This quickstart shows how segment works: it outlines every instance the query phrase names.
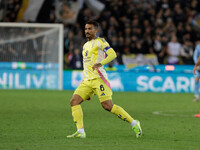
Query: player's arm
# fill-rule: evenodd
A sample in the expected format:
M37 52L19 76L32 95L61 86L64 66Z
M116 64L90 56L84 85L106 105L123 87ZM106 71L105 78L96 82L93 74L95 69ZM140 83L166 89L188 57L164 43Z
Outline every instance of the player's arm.
M101 63L101 65L104 65L110 62L116 58L117 56L114 50L112 49L114 48L109 48L106 53L107 55L107 57L99 63Z
M109 49L106 51L107 57L99 63L94 64L93 69L93 70L98 68L110 62L116 58L117 56L114 50L112 49L114 48L108 47Z
M197 69L198 65L199 67L200 62L200 58L198 52L199 52L198 48L199 50L199 46L198 45L195 49L194 53L193 58L195 65L193 71L194 76L196 73L195 73Z
M196 73L195 73L197 69L197 68L200 64L200 56L199 56L197 61L194 67L193 72L194 76Z

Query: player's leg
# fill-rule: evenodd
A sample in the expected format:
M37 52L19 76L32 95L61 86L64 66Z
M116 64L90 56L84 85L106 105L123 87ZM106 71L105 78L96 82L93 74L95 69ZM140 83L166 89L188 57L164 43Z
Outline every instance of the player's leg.
M194 97L193 101L195 102L199 100L199 79L198 75L199 77L199 72L196 73L195 82L195 86Z
M134 120L123 108L115 104L114 105L111 99L110 100L106 100L102 102L101 103L102 107L106 110L116 115L121 119L130 123ZM135 121L135 123L134 126L136 123Z
M69 138L76 137L85 138L86 136L84 129L83 122L83 114L82 109L80 104L84 101L83 100L78 94L74 94L71 99L70 101L72 113L73 119L75 123L77 128L77 132L74 133L74 134L66 136Z
M141 135L142 133L142 132L139 121L134 120L123 108L115 104L113 104L112 99L112 90L111 90L109 85L106 84L103 80L99 78L94 81L93 85L95 88L95 93L97 94L103 108L108 111L116 115L121 119L130 123L136 133L136 135L137 137Z
M110 100L106 100L101 102L102 107L106 110L114 114L124 121L127 121L131 125L133 129L136 134L136 137L140 137L142 134L142 130L140 124L141 123L137 120L134 120L123 108L115 104L113 104L111 98Z
M77 132L73 133L75 134L69 135L68 134L67 138L71 138L75 137L80 138L85 138L86 136L84 129L83 122L83 114L82 109L80 104L85 100L89 98L90 97L92 93L92 89L91 88L87 86L87 82L82 82L79 86L75 91L73 97L72 95L72 99L70 101L72 112L73 119L75 123L77 128Z

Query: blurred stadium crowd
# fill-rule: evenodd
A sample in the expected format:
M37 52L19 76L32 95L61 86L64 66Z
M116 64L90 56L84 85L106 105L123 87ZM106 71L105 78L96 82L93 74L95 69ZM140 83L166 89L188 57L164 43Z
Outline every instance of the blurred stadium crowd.
M104 37L114 49L119 57L112 63L117 64L123 64L127 65L129 63L140 65L145 63L160 64L193 64L193 60L192 58L195 46L200 40L200 18L199 14L200 10L200 1L196 0L117 0L100 0L96 3L92 5L97 0L44 0L44 4L39 11L35 20L23 19L18 16L21 7L23 7L23 0L8 0L6 3L1 0L1 11L5 15L1 15L1 22L29 22L52 23L64 23L64 56L65 68L80 69L82 68L82 61L81 50L83 45L86 40L84 34L84 26L86 21L90 19L96 19L101 25L99 36ZM143 60L151 60L145 62Z

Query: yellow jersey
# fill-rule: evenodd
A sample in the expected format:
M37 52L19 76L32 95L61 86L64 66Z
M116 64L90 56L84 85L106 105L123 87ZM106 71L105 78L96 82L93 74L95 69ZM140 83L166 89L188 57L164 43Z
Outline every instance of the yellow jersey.
M89 41L88 41L83 45L83 49L82 53L83 57L83 65L84 71L83 69L84 76L84 80L89 80L97 78L102 76L103 74L104 78L108 79L107 76L106 71L104 69L104 64L96 70L93 71L93 68L92 68L95 63L99 63L103 61L105 58L105 53L110 49L112 49L108 43L104 38L97 37L93 39Z

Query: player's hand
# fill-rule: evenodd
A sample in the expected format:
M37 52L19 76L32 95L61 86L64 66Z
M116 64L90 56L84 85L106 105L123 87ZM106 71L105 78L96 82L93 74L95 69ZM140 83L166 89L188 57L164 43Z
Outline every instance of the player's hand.
M193 74L196 75L196 71L197 67L195 66L193 70Z
M92 68L93 68L93 72L96 68L97 69L103 65L100 63L95 63Z

